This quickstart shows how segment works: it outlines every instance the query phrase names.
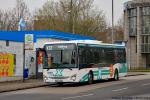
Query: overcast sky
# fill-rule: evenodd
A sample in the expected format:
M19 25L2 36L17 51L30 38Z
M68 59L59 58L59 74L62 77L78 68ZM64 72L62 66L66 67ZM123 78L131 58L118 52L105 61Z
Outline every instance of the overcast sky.
M112 5L111 2L113 0L95 0L94 4L96 4L94 5L101 9L105 11L104 12L106 16L107 21L110 25L111 23L111 13L112 15L111 10L112 12L111 5ZM114 0L114 18L115 24L119 18L120 18L123 13L123 3L127 1L131 1L129 0ZM34 11L34 9L42 7L42 5L48 0L24 0L29 8L31 10L29 11ZM15 1L17 0L0 0L0 9L9 9L14 7L15 5Z

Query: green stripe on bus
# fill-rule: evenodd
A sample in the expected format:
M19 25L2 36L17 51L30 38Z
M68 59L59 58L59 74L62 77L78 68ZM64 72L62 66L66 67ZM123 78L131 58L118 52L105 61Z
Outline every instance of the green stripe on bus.
M93 71L93 75L95 76L99 75L99 71Z
M84 75L80 81L80 82L84 82L88 80L88 73ZM109 75L110 73L110 71L108 70L102 70L101 73L101 75ZM99 71L97 70L95 71L93 71L93 75L95 76L99 76Z
M109 75L110 73L110 71L108 70L102 70L101 73L101 75ZM95 76L99 76L99 71L93 71L93 75Z
M102 70L102 73L109 73L109 70Z
M110 48L125 48L125 46L119 46L115 45L117 46L113 45L102 45L92 44L88 44L88 46L95 47Z
M81 82L86 82L84 81L88 80L88 74L85 74L80 81Z
M101 74L104 75L109 75L110 73L110 71L108 70L102 70Z
M109 75L111 73L102 73L102 75Z

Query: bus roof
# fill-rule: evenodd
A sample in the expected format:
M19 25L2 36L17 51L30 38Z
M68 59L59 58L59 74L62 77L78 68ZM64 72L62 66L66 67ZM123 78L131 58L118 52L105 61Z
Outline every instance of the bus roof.
M125 48L125 45L115 44L110 44L101 42L103 41L91 40L74 40L72 41L65 41L51 42L46 42L45 45L50 44L71 44L69 43L78 44L84 44L82 45L87 44L93 46L101 46L105 47L103 46L108 47L114 47Z

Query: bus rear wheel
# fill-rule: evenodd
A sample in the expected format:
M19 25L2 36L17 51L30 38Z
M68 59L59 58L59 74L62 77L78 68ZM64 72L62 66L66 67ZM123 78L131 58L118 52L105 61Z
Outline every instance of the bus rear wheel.
M119 74L117 69L116 68L114 75L114 79L115 81L119 80Z
M93 76L92 72L89 72L88 77L88 84L92 84L93 82Z

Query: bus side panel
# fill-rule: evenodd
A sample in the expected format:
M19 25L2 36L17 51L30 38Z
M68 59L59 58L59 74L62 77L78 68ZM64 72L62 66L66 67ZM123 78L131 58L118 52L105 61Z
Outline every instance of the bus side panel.
M88 75L90 71L91 70L95 70L92 68L82 68L84 69L80 69L78 75L80 79L79 78L79 82L87 82L88 80Z
M127 64L126 63L122 63L120 67L119 68L119 77L123 77L127 75Z
M80 81L78 82L87 82L88 80L88 75L91 70L93 73L93 80L99 80L106 79L110 78L110 71L109 67L100 67L98 68L85 68L80 70L78 74L79 77L80 75Z
M118 63L114 65L113 64L112 69L110 65L110 67L104 67L92 68L88 68L80 69L78 74L78 78L79 82L87 82L88 80L88 75L91 70L93 73L93 80L98 80L109 79L114 78L115 69L117 69L119 73L119 77L122 77L126 75L127 73L127 64L125 63L122 64Z
M91 70L93 73L93 80L101 80L106 79L113 78L114 74L114 72L111 73L110 68L111 67L100 67L96 68L85 68L80 70L78 74L79 77L81 78L79 82L87 82L88 80L88 75Z

